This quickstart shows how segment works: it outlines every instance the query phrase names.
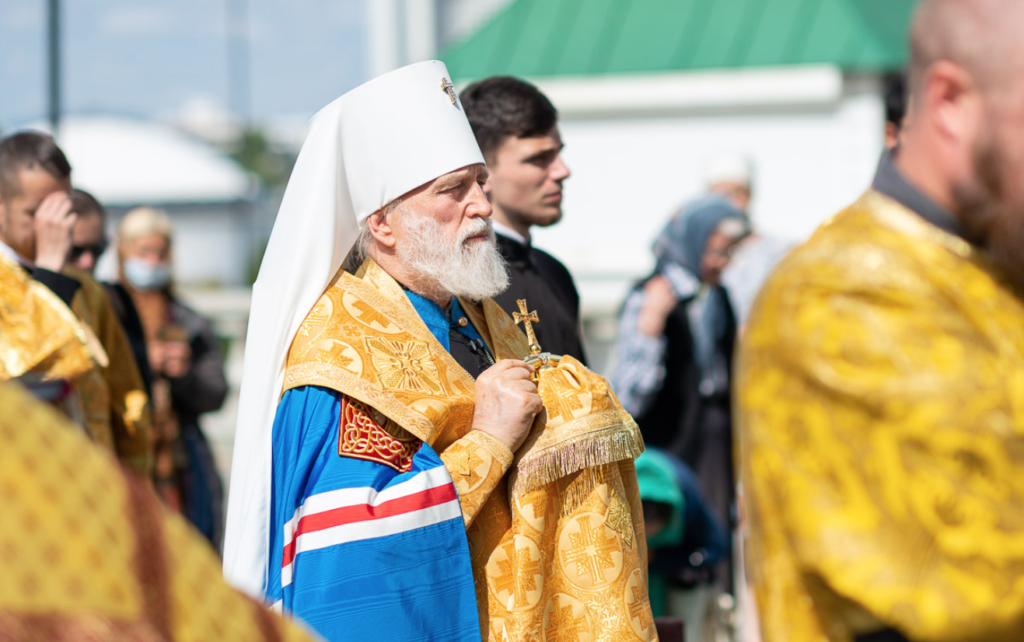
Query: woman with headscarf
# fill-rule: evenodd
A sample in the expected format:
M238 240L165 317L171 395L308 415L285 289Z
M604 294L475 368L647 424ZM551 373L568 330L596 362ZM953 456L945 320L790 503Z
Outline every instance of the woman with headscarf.
M149 208L137 208L128 213L119 225L118 244L120 281L138 312L145 338L148 357L153 374L152 403L154 414L155 453L154 482L158 493L169 507L187 517L219 552L223 531L223 488L208 442L199 427L199 415L220 409L228 392L222 357L210 323L174 296L171 281L172 226L165 213Z
M628 296L621 313L614 388L622 403L637 421L646 443L663 449L685 461L696 473L704 494L724 524L733 524L732 511L734 487L729 385L736 321L726 293L720 285L721 272L728 265L733 249L750 232L746 217L726 199L712 195L690 204L673 217L656 239L653 249L656 260L655 272L635 286Z

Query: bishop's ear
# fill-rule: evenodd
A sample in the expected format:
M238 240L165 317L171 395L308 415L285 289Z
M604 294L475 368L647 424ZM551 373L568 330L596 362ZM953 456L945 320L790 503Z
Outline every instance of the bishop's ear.
M388 208L383 208L371 214L367 219L367 223L368 229L371 235L378 244L388 248L394 248L396 241L394 230L389 219L395 216L388 216L384 211Z

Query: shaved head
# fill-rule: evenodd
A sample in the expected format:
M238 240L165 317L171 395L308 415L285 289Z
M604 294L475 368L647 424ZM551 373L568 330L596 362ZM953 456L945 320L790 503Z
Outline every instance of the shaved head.
M1018 76L1024 65L1024 39L1020 36L1024 25L1024 3L1019 0L923 0L916 11L911 30L910 94L916 96L923 91L925 74L932 65L941 60L949 61L963 68L985 92L996 90Z
M970 241L986 251L991 263L1024 295L1024 36L1024 0L922 0L915 14L911 30L910 105L906 127L895 155L896 166L910 181L934 201L958 217Z

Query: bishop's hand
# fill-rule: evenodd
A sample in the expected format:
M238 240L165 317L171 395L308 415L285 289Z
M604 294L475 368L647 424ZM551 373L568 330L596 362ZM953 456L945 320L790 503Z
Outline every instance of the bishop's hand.
M534 369L523 361L506 359L500 361L483 372L476 380L475 393L475 406L472 429L486 432L500 441L513 452L520 447L528 434L535 418L544 407L536 384L531 380Z

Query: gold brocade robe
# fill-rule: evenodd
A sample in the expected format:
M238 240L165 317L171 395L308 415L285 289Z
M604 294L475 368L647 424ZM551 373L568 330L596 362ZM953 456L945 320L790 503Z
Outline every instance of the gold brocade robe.
M89 430L95 441L113 450L124 464L143 475L148 475L152 467L151 412L143 382L126 334L111 304L105 288L84 272L69 267L64 270L65 274L77 280L81 284L72 301L72 311L95 332L107 355L109 361L106 366L85 374L76 380L82 401Z
M0 253L0 381L30 375L44 380L63 379L71 380L95 368L97 363L105 363L106 355L93 334L53 292L30 277L25 270L4 255Z
M523 449L515 456L497 440L472 428L475 382L434 338L398 284L375 263L368 260L355 276L341 271L301 326L289 354L284 390L306 385L328 387L372 408L375 420L400 441L424 440L440 454L455 482L467 529L484 640L545 640L549 642L595 642L657 639L647 593L646 543L633 457L643 451L638 429L602 379L568 356L556 369L542 373L539 390L546 405ZM479 305L460 303L497 359L522 358L529 353L525 338L492 300ZM375 456L368 440L346 439L344 425L338 455L366 458Z
M91 377L98 377L102 365L107 363L107 355L88 326L81 322L64 302L45 286L35 281L21 266L0 253L0 381L20 379L27 384L62 381L70 384L70 392L55 404L84 429L88 429L85 410L77 381Z
M819 230L781 265L761 293L741 347L737 403L742 437L740 451L751 528L748 562L755 588L765 642L851 641L856 635L892 627L913 641L1024 640L1024 304L987 264L985 257L959 238L946 234L880 193L870 192Z
M123 472L111 455L93 445L61 416L35 400L16 384L0 381L0 547L3 557L0 579L0 640L16 640L197 642L210 640L243 642L276 641L308 642L310 638L297 626L273 614L254 601L230 588L222 577L220 562L208 543L181 518L166 511L143 478Z

